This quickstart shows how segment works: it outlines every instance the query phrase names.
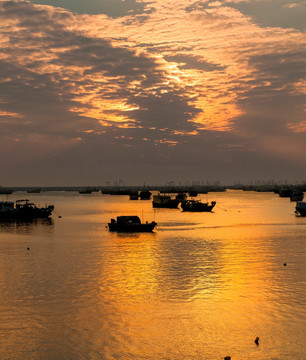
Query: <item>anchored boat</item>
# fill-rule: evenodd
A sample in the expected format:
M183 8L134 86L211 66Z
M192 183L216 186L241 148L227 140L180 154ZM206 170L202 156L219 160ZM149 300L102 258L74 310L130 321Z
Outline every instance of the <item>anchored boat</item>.
M152 202L153 208L177 208L181 200L176 198L173 198L169 195L163 195L159 194L153 196L153 200Z
M30 220L38 218L48 218L52 213L54 209L54 205L46 205L43 207L39 207L27 199L23 200L9 201L4 201L0 202L0 220Z
M142 223L139 217L137 216L119 216L118 215L117 220L113 219L111 219L111 221L108 225L109 231L126 232L152 232L153 230L157 224L155 221Z
M213 201L210 203L203 203L199 200L187 200L183 202L182 201L181 206L183 211L198 212L211 212L214 207L216 203L217 202Z

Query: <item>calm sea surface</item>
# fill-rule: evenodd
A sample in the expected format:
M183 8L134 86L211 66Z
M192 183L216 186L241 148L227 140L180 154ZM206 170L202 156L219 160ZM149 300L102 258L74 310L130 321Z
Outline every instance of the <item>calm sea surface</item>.
M228 191L199 196L204 200L218 202L213 213L186 213L178 209L160 209L153 211L151 201L130 201L127 196L112 196L99 193L84 196L74 192L47 192L39 194L14 193L9 199L20 199L26 197L41 204L54 203L56 212L51 220L25 224L0 224L0 360L100 360L109 359L136 360L220 360L229 355L234 360L306 360L306 218L296 217L294 213L295 204L274 194L236 191ZM108 232L106 226L108 221L118 215L137 215L146 220L159 223L153 234L118 234ZM257 335L259 339L259 347L253 342Z

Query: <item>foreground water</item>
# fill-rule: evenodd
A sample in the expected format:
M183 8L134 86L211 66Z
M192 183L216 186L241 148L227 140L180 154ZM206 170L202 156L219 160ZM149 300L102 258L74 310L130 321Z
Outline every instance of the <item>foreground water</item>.
M185 213L180 210L166 209L153 210L150 201L131 201L125 196L114 196L98 194L82 195L75 193L55 192L26 195L39 204L54 203L56 212L51 220L24 224L0 224L0 360L93 360L116 359L180 360L221 359L228 355L234 360L306 360L305 336L306 320L306 218L295 217L294 204L273 194L235 191L202 195L201 199L218 201L213 213ZM130 214L138 215L145 220L154 220L159 224L153 234L123 234L109 233L106 226L111 217ZM10 199L24 198L25 194L16 193ZM257 335L260 339L257 347L254 341Z

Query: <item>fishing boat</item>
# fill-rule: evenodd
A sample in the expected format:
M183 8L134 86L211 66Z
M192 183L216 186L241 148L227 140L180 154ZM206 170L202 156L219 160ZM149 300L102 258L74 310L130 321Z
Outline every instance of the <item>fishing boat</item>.
M46 218L50 217L54 209L54 205L46 205L43 207L39 207L27 199L23 200L9 201L4 201L0 202L0 220L30 220L38 218Z
M118 216L116 220L115 219L111 219L111 221L108 225L109 231L124 232L152 232L155 227L157 224L155 221L142 223L139 217L137 216Z
M89 188L85 188L87 189L81 189L79 190L79 194L92 194L92 190Z
M296 211L294 211L298 214L302 216L306 216L306 202L300 201L299 200L296 204Z
M31 189L29 189L28 188L27 193L40 193L41 191L41 189L39 188L35 188Z
M153 208L177 208L179 204L182 201L179 199L173 198L169 195L162 195L159 193L158 195L154 195L153 197L153 201L152 202Z
M298 201L302 201L304 197L304 193L300 190L299 189L295 190L292 190L290 197L290 201L296 202Z
M140 192L139 196L141 200L150 200L151 198L152 193L148 190L144 190L140 191Z
M207 203L203 203L199 200L187 200L183 202L182 201L181 206L183 211L198 212L211 212L214 207L216 203L217 202L213 201L211 203L205 202Z
M130 192L129 195L130 200L138 200L139 196L138 195L138 191L134 191L136 192Z

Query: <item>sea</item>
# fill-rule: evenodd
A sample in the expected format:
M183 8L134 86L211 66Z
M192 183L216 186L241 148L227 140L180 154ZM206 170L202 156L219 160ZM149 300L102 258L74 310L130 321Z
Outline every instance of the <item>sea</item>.
M82 194L75 192L42 192L38 194L14 193L7 199L12 200L27 198L40 205L54 204L55 210L50 219L24 223L0 223L0 360L222 360L228 356L233 360L306 360L306 218L295 215L295 203L274 193L228 190L199 195L202 201L217 201L212 213L196 213L184 212L180 209L153 209L151 200L129 200L129 196L115 196L100 193ZM154 221L158 224L153 233L138 233L130 234L109 232L107 226L110 219L122 215L137 215L144 221ZM259 336L258 345L253 341Z

